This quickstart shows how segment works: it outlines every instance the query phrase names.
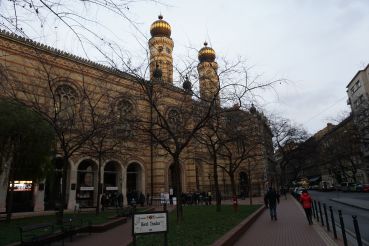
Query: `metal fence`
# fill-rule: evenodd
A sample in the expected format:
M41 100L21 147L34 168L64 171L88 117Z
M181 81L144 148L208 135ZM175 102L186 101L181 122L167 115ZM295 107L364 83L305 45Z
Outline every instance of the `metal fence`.
M312 206L312 210L313 216L322 227L325 227L328 232L332 231L335 239L337 239L337 230L340 230L342 237L343 242L345 246L349 245L348 244L347 235L347 230L346 230L342 211L331 206L327 208L327 204L322 203L318 200L313 200ZM363 244L362 240L357 216L355 215L351 215L353 224L355 231L354 235L350 235L356 240L358 246L362 246ZM335 216L336 213L336 218ZM338 219L337 217L338 214Z

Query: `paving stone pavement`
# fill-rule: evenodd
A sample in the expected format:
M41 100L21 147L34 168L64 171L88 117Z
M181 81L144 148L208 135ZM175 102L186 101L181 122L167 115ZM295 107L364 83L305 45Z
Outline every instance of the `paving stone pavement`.
M335 241L328 236L322 227L314 221L314 225L309 225L306 218L303 210L299 203L290 195L286 201L282 196L280 202L277 208L277 213L278 221L272 221L269 214L269 210L266 210L245 233L234 246L243 246L247 245L258 246L312 246L341 245L340 241Z
M277 209L278 221L271 221L268 209L263 213L246 232L235 245L240 246L250 245L251 246L309 246L325 246L342 245L342 241L335 241L329 237L321 226L317 223L311 226L308 224L303 210L296 200L292 196L288 196L287 200L281 197L281 201ZM103 233L93 233L92 235L84 234L76 236L72 242L65 240L65 246L124 246L129 244L132 240L131 231L131 220L128 220L127 223L114 228ZM262 198L257 198L252 202L257 204L262 202ZM247 204L249 200L239 200L240 204ZM62 245L62 242L53 243L54 246ZM224 204L231 203L231 201L225 201Z

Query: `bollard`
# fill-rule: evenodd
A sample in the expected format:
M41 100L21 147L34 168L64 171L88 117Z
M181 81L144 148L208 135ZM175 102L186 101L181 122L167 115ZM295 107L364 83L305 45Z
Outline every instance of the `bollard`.
M332 208L332 206L329 206L331 217L332 227L334 235L334 238L337 239L337 234L336 229L334 216Z
M358 223L357 218L357 216L352 216L353 220L354 228L355 228L356 238L358 245L358 246L362 246L362 243L361 236Z
M317 204L315 200L314 199L314 204L317 218L318 223L319 221L319 217Z
M324 226L324 221L322 211L321 205L320 201L318 201L319 211L321 221L321 225Z
M326 204L324 203L323 205L325 217L327 229L328 233L330 230L330 226L328 221L328 217L327 213Z
M342 211L340 210L338 210L339 215L340 223L342 234L343 240L344 242L344 246L347 246L348 245L347 240L345 229L344 223L342 215Z

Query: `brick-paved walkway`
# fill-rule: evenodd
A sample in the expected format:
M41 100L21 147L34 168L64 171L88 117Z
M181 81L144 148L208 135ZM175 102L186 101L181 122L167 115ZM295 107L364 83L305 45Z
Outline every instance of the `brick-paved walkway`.
M257 246L267 246L271 245L276 246L312 246L337 245L337 243L330 238L318 224L308 225L305 215L303 210L296 200L292 196L288 196L288 201L281 197L280 203L277 209L277 213L278 221L271 221L269 213L269 210L266 210L238 241L235 245L238 246L250 245Z
M281 197L281 202L277 209L278 221L271 221L268 210L265 211L239 240L235 245L238 246L250 245L255 246L268 246L272 245L279 246L293 246L297 245L302 246L311 246L338 245L324 231L318 223L310 227L307 222L303 211L301 207L293 197L289 196L287 201ZM64 245L69 246L124 246L129 244L132 240L131 231L131 220L128 220L127 223L102 233L94 233L91 235L77 235L71 243L67 239ZM252 203L262 203L262 198L255 198ZM238 201L242 204L249 204L248 199ZM52 245L62 245L60 241ZM232 202L230 201L224 201L225 204Z

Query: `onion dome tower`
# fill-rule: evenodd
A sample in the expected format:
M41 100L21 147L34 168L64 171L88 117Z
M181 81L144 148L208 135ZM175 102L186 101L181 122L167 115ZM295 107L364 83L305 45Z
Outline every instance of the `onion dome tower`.
M161 79L164 83L173 84L173 62L172 53L174 45L173 41L170 36L171 36L171 26L167 22L163 20L163 16L159 14L158 20L152 23L150 30L151 36L149 40L150 60L150 80L154 80L154 71L159 67L162 73Z
M200 90L200 95L203 100L210 102L216 99L219 105L219 90L220 86L218 77L217 73L218 67L218 64L215 62L216 54L213 48L207 46L209 45L205 41L203 49L202 47L198 53L199 63L197 67L199 76Z

